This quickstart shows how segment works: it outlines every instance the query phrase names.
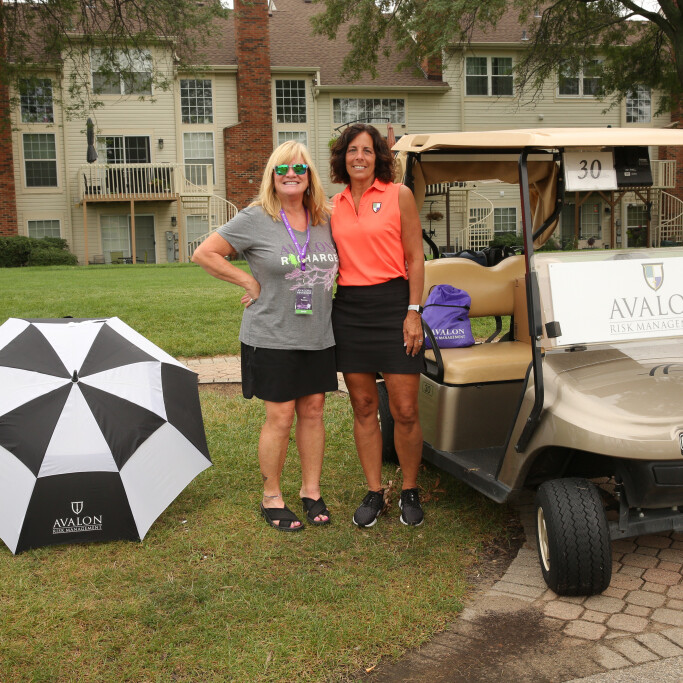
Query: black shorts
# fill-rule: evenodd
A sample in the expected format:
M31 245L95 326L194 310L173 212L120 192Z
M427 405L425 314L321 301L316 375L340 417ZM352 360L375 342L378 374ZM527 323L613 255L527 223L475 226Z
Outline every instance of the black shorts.
M403 374L421 373L424 369L424 349L415 356L407 355L403 339L403 326L409 302L409 283L403 278L397 278L380 284L365 286L338 286L333 303L332 321L336 345L337 369L341 372L381 372Z
M319 350L268 349L241 344L241 354L242 392L245 398L256 397L266 401L284 402L308 395L336 391L338 386L335 358L335 347Z

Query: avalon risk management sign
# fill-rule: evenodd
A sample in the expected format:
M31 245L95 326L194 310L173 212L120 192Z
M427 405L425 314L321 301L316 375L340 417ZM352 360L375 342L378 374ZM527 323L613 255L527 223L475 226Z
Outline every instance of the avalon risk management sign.
M560 323L562 335L556 339L559 345L630 340L683 335L683 257L623 260L579 263L556 263L548 264L554 314L554 319Z

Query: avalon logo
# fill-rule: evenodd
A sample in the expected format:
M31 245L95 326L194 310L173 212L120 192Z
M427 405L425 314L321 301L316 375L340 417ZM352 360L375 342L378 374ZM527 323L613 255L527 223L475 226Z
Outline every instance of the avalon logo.
M92 514L81 517L80 514L84 508L84 501L71 501L70 504L72 513L76 516L55 519L52 529L52 534L65 534L98 531L102 531L103 517L101 514Z
M643 275L647 284L652 290L657 291L662 286L664 277L663 263L643 264Z

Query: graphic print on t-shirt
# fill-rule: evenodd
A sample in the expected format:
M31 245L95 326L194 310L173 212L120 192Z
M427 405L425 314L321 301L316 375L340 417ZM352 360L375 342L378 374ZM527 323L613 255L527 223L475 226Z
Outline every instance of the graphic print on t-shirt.
M333 244L326 242L316 242L309 245L308 253L304 261L307 270L301 271L299 255L292 252L287 253L287 248L283 247L282 265L292 265L292 271L285 274L285 279L291 281L290 289L295 290L301 287L311 287L322 284L326 290L330 290L334 284L338 268L338 260Z

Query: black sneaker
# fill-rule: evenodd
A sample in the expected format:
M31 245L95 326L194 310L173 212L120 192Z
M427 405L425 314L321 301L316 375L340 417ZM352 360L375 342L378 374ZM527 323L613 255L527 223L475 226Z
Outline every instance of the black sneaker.
M420 502L417 488L402 490L399 504L402 513L399 520L405 525L418 526L422 524L424 520L424 514Z
M381 513L384 506L384 493L382 489L380 492L369 491L354 514L352 522L357 526L363 528L371 527L376 523L377 519Z

